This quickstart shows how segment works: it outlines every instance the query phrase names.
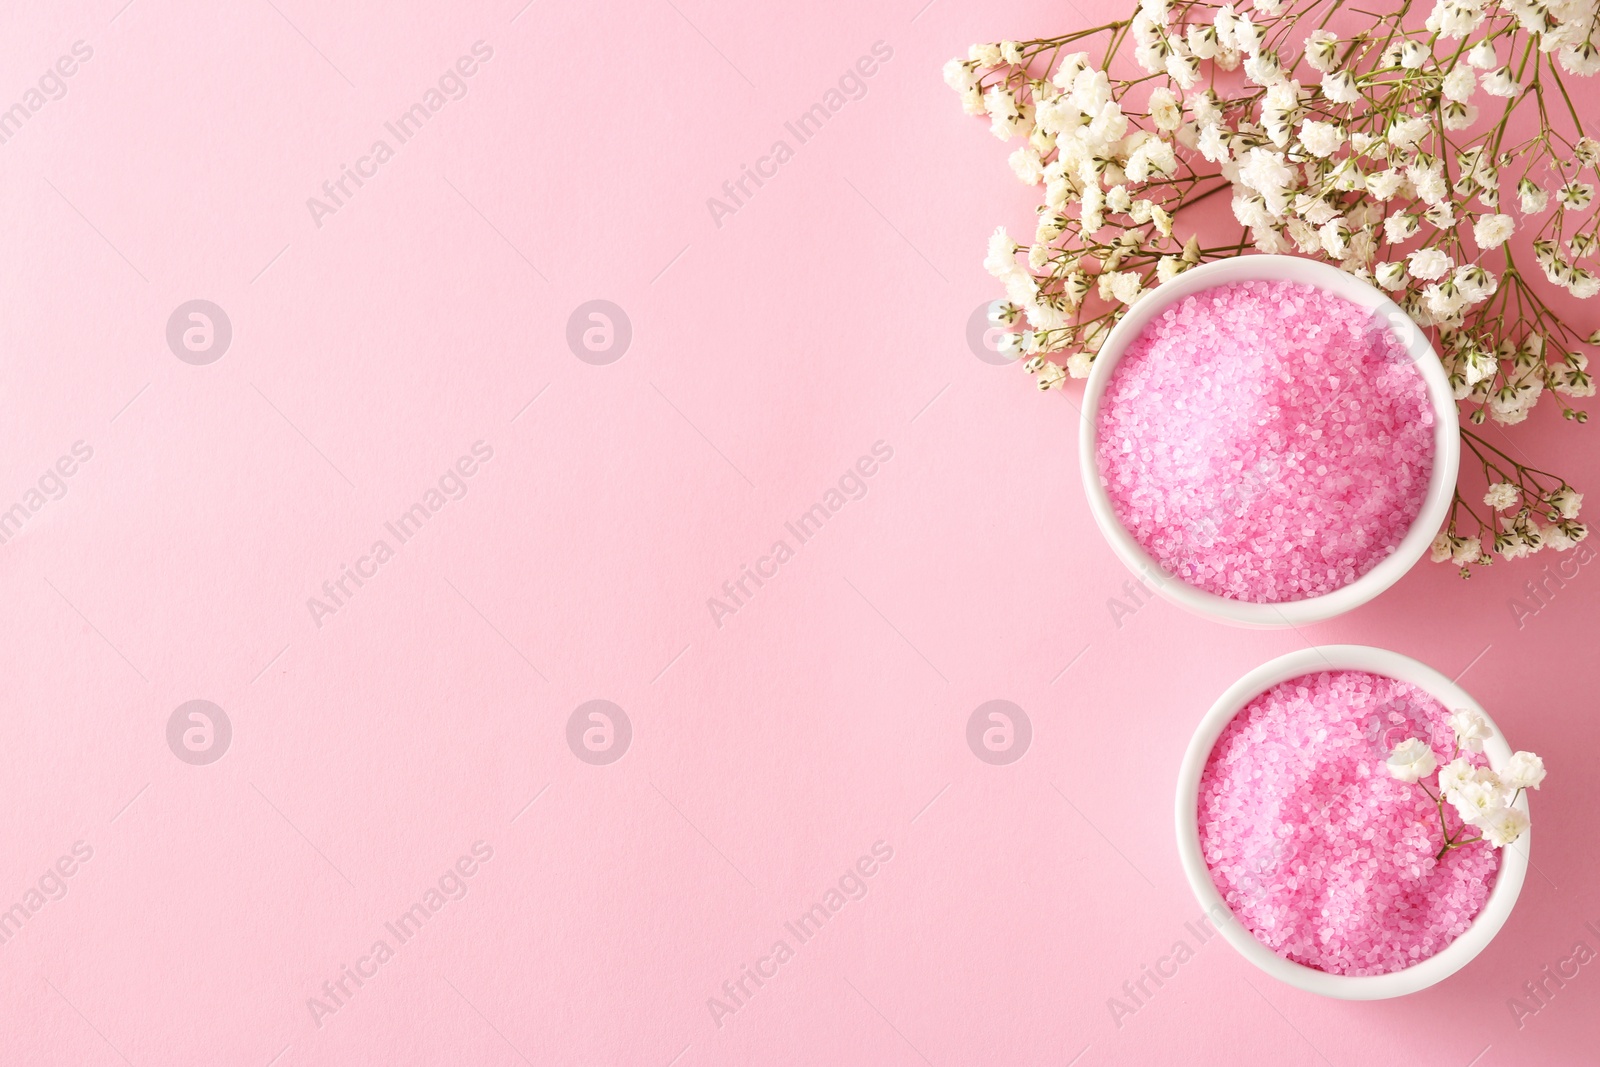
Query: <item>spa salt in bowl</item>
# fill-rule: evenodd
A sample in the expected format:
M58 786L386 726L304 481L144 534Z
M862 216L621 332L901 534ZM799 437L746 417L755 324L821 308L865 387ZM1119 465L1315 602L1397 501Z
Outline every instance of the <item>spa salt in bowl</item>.
M1113 511L1128 533L1166 572L1193 587L1231 600L1280 604L1316 597L1350 585L1391 554L1414 524L1426 498L1434 460L1434 415L1425 382L1406 348L1372 312L1321 288L1288 281L1246 280L1219 285L1180 299L1147 322L1113 369L1097 414L1097 467Z
M1387 752L1412 735L1429 743L1442 763L1450 754L1453 738L1446 709L1430 694L1409 683L1364 671L1329 670L1292 678L1260 693L1233 717L1215 742L1200 779L1197 820L1201 852L1218 892L1243 926L1278 956L1332 974L1354 976L1391 974L1437 954L1468 929L1488 900L1500 864L1499 852L1480 841L1434 857L1444 841L1436 806L1418 786L1398 781L1386 771ZM1488 765L1484 756L1468 754L1474 765ZM1452 829L1460 821L1447 804Z

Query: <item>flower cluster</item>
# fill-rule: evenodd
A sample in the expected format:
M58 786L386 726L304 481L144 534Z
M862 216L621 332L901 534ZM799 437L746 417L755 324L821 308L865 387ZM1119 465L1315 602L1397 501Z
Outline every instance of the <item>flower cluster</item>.
M1386 763L1391 776L1403 782L1416 783L1436 802L1444 842L1435 859L1452 849L1482 840L1499 849L1517 840L1529 825L1527 814L1515 805L1524 789L1538 789L1546 776L1543 760L1532 752L1516 751L1499 774L1485 766L1476 766L1462 752L1482 753L1484 742L1493 732L1483 714L1463 708L1448 719L1455 736L1452 759L1441 767L1430 744L1416 737L1408 738L1393 749ZM1462 823L1452 832L1447 822L1444 806L1448 803L1455 810ZM1437 771L1437 793L1423 781ZM1478 832L1468 837L1469 828Z
M1586 348L1600 345L1600 331L1582 337L1546 305L1551 286L1580 299L1600 295L1600 214L1594 210L1600 143L1584 134L1568 80L1600 72L1600 0L1438 0L1423 22L1405 0L1349 38L1335 34L1330 0L1141 0L1132 18L1057 37L979 45L945 65L944 76L970 114L986 116L997 138L1022 141L1009 158L1016 176L1043 191L1032 238L1020 241L1002 227L990 239L985 265L1006 287L990 318L1011 328L1001 350L1020 359L1042 390L1084 375L1112 326L1146 291L1198 263L1254 250L1319 256L1384 289L1434 340L1458 400L1469 408L1462 431L1499 501L1482 514L1459 493L1433 556L1463 567L1577 543L1587 530L1553 498L1577 498L1565 481L1524 466L1490 446L1476 425L1520 423L1542 396L1553 396L1568 420L1587 421L1568 399L1594 395ZM1225 193L1242 231L1235 242L1204 243L1184 212ZM1129 47L1142 75L1112 77L1113 62ZM1077 47L1099 38L1096 58Z

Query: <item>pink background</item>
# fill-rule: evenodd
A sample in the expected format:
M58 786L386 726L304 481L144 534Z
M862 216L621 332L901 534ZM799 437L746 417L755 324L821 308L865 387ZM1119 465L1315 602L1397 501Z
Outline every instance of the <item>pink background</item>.
M94 54L1 148L0 509L17 502L79 440L94 453L0 550L6 609L0 908L21 900L77 841L93 853L0 949L0 1061L9 1064L951 1064L1229 1062L1234 1063L1593 1063L1600 963L1583 966L1538 1013L1516 1020L1507 1002L1600 928L1592 775L1596 576L1588 566L1521 621L1509 603L1551 556L1460 579L1426 564L1366 609L1302 632L1235 632L1154 602L1114 621L1126 576L1092 526L1075 474L1074 408L968 348L967 318L997 291L979 263L994 224L1024 225L1034 201L981 123L964 119L937 66L972 41L1086 25L1071 4L923 2L765 6L679 0L618 4L323 5L297 0L114 0L7 11L0 39L0 107L16 101L80 39ZM1385 645L1461 678L1520 746L1546 754L1552 776L1535 800L1535 868L1502 935L1459 976L1397 1003L1324 1002L1267 980L1215 938L1132 1014L1115 1021L1107 1002L1173 947L1199 912L1177 865L1170 814L1177 762L1203 709L1248 668L1311 641ZM305 204L480 39L494 55L320 227ZM314 622L306 601L351 564L480 440L494 456L335 613ZM719 628L707 605L881 441L893 458ZM494 856L331 1015L307 1006L480 840ZM1530 460L1600 490L1600 431L1560 423L1551 404L1514 435ZM967 747L967 717L991 698L1025 708L1035 736L1020 762L992 767ZM225 309L234 338L211 365L180 362L164 338L172 310L199 297ZM168 716L193 698L217 703L234 728L223 759L195 767L167 747ZM590 766L567 745L568 716L597 697L624 708L634 736L620 761ZM622 358L594 366L568 350L567 318L593 298L617 303L633 326ZM808 944L784 930L880 840L894 853ZM880 40L893 54L807 144L784 130ZM794 155L719 227L706 202L782 137ZM795 951L734 1013L715 1020L707 1002L784 938Z

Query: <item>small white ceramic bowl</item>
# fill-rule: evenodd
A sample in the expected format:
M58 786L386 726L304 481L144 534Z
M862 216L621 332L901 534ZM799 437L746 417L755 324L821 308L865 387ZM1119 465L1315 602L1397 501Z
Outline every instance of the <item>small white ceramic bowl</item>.
M1173 602L1196 613L1244 627L1265 628L1293 626L1327 619L1359 607L1399 580L1429 548L1448 512L1457 478L1460 447L1457 407L1444 369L1426 334L1382 291L1332 265L1305 258L1277 255L1250 255L1202 264L1164 283L1136 303L1112 330L1093 362L1085 390L1080 429L1080 470L1091 513L1116 554L1145 584ZM1148 323L1169 306L1193 294L1223 284L1256 280L1307 283L1369 309L1392 329L1424 378L1435 417L1433 466L1427 493L1418 517L1393 553L1352 583L1322 596L1278 603L1257 603L1225 598L1197 588L1166 572L1128 532L1116 515L1100 475L1097 460L1098 414L1103 396L1119 359Z
M1391 651L1367 646L1337 645L1314 647L1279 657L1249 672L1220 697L1200 723L1183 758L1176 794L1176 825L1179 856L1188 881L1211 922L1245 958L1272 977L1308 992L1345 1000L1372 1000L1402 996L1432 986L1457 971L1482 951L1507 920L1521 890L1529 862L1531 830L1501 852L1496 881L1483 908L1468 929L1442 951L1403 970L1376 976L1340 976L1296 963L1277 955L1237 921L1216 887L1202 854L1198 825L1198 793L1202 773L1217 738L1237 713L1256 696L1278 683L1308 674L1331 670L1358 670L1402 680L1425 690L1449 710L1483 710L1470 695L1445 676L1418 661ZM1485 753L1493 769L1502 769L1512 753L1509 746L1491 718L1494 735L1483 743ZM1515 805L1527 813L1526 792Z

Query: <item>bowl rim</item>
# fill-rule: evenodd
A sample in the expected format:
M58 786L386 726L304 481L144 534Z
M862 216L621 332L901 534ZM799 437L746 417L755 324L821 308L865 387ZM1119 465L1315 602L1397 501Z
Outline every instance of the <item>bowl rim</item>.
M1455 487L1460 459L1459 414L1448 376L1427 335L1388 295L1373 285L1330 264L1298 256L1251 254L1201 264L1160 285L1134 304L1110 332L1091 365L1080 410L1079 455L1081 478L1094 520L1120 560L1156 593L1194 613L1249 628L1290 627L1331 618L1365 604L1399 580L1429 549L1448 512ZM1434 416L1434 462L1422 509L1394 552L1349 585L1316 597L1277 603L1259 603L1230 599L1197 588L1170 574L1140 545L1118 519L1100 475L1097 457L1099 408L1114 370L1127 348L1154 316L1185 297L1218 285L1251 280L1288 281L1314 285L1369 309L1391 325L1424 379Z
M1222 730L1249 701L1275 684L1303 675L1334 670L1360 670L1416 684L1451 710L1470 709L1486 716L1494 732L1483 744L1492 769L1502 769L1512 752L1501 730L1468 693L1445 675L1410 657L1386 649L1356 645L1326 645L1297 650L1257 666L1227 689L1201 720L1185 752L1178 775L1175 811L1178 851L1184 873L1206 916L1240 954L1271 977L1308 992L1337 999L1370 1000L1403 996L1434 985L1461 969L1484 949L1508 919L1525 881L1531 847L1531 828L1514 844L1503 849L1494 887L1480 912L1461 935L1437 954L1401 970L1376 976L1339 976L1288 960L1271 950L1237 920L1214 883L1201 851L1198 823L1198 792L1203 769ZM1525 791L1515 805L1526 814L1529 800Z

